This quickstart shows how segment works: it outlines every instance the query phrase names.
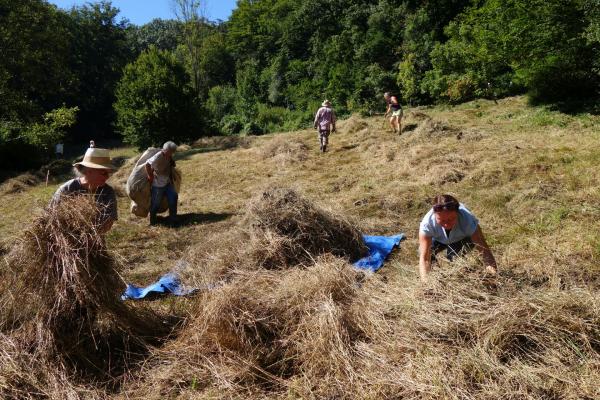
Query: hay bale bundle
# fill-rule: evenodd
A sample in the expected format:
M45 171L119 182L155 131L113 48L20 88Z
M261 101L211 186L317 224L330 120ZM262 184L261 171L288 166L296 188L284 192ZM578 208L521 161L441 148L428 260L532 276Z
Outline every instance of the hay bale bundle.
M166 334L158 316L148 310L140 308L134 311L119 300L125 286L117 272L115 262L106 248L104 240L98 233L95 221L98 211L94 203L82 196L63 199L58 205L51 207L35 220L6 257L7 269L0 284L1 296L0 333L11 339L0 343L0 353L12 367L0 369L0 395L11 397L24 383L40 391L48 390L43 385L53 380L62 383L64 377L85 376L112 382L127 369L128 365L146 351L151 339ZM38 379L26 372L32 368ZM27 357L15 356L25 352ZM50 398L61 398L56 393Z
M365 129L368 128L368 122L365 120L353 114L351 117L347 119L336 124L338 129L345 133L356 133Z
M127 180L126 187L126 193L132 201L130 209L133 214L139 217L147 217L150 209L151 183L148 181L145 166L146 162L154 155L161 150L156 148L149 148L140 156ZM176 168L172 168L171 173L176 192L179 192L181 184L181 172ZM162 213L168 210L168 203L164 196L157 212Z
M250 238L249 252L248 257L254 260L255 265L267 268L282 268L311 262L321 254L327 253L354 261L366 255L368 250L358 229L342 218L320 208L290 189L275 188L264 191L253 199L249 204L245 218Z
M458 130L447 123L443 121L436 120L431 118L428 118L421 121L417 127L415 131L418 135L428 136L429 137L451 135L457 134Z

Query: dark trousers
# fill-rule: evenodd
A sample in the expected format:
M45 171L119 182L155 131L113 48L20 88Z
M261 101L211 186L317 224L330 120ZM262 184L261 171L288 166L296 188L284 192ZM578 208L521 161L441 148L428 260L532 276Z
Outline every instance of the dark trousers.
M173 216L177 215L177 209L178 195L172 183L170 183L163 187L156 187L152 186L151 191L151 197L150 216L151 220L156 218L157 212L163 197L166 196L169 209L169 216Z
M328 138L330 134L330 130L328 129L323 129L319 128L319 133L318 131L319 136L319 140L321 148L322 149L328 145Z
M446 252L446 258L451 261L457 256L461 256L471 250L474 246L474 245L470 237L468 237L456 242L448 244L444 244L433 239L431 247L431 262L435 262L437 258L437 253L441 252L445 250Z

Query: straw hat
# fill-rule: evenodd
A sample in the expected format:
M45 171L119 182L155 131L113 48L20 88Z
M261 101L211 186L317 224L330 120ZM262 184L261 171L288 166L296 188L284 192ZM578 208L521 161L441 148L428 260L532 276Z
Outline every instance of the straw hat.
M114 170L114 166L112 165L108 149L96 148L88 148L86 152L82 161L76 163L72 166L77 166L79 165L90 168Z
M331 105L331 102L328 100L324 100L322 104L323 107L327 107Z

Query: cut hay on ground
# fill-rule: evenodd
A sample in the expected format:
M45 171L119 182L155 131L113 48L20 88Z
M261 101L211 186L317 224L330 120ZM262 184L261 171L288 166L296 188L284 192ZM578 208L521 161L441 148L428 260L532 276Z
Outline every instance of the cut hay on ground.
M364 341L373 338L373 333L383 329L374 325L382 320L374 317L377 312L363 293L359 284L363 276L340 259L325 257L308 268L283 271L262 270L241 272L235 281L208 294L198 302L193 319L178 339L158 351L146 368L152 383L145 389L147 383L134 389L136 395L151 398L169 397L178 394L214 387L223 399L243 392L255 398L268 393L294 393L301 398L335 398L356 388L361 379L356 368Z
M17 177L9 179L0 186L0 194L3 195L11 194L21 192L32 186L34 186L41 182L38 176L28 173L17 176Z
M257 149L260 155L263 160L271 159L285 163L294 163L306 161L308 159L309 147L302 141L296 138L285 137L285 135L279 135L262 146Z
M73 198L64 198L59 204L48 209L25 232L7 256L7 271L2 281L0 332L5 338L0 345L0 353L4 367L0 370L0 393L3 398L25 398L22 387L29 387L24 393L46 393L48 398L62 398L66 390L78 391L76 382L81 380L88 386L105 382L116 386L120 377L146 352L150 343L155 343L170 331L156 314L142 308L135 310L120 302L120 295L125 287L116 270L115 262L105 247L104 238L97 233L95 222L98 211L94 203L81 196ZM73 384L65 386L66 379Z
M347 119L336 124L338 129L342 132L351 134L356 133L368 127L368 122L365 120L355 115L353 115Z
M458 130L447 123L447 122L436 120L429 118L421 121L415 130L415 133L420 136L434 137L435 136L443 136L457 134Z

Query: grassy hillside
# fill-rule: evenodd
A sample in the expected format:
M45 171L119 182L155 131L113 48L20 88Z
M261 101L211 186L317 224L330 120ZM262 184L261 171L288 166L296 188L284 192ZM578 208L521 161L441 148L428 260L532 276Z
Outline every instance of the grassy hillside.
M239 235L249 201L266 188L281 187L294 189L310 201L354 223L362 232L374 234L406 233L407 239L382 270L357 288L347 264L331 258L317 258L315 266L258 274L242 268L223 287L190 299L169 299L150 304L158 311L186 317L178 336L152 351L143 367L135 368L114 393L84 385L95 396L165 398L260 398L600 398L600 278L599 199L600 117L591 115L569 115L527 105L521 96L497 102L480 100L458 106L408 110L401 137L382 128L383 117L363 119L355 116L338 124L338 132L330 137L330 152L320 155L314 130L250 138L216 138L202 140L178 153L178 167L183 171L179 225L149 227L147 221L130 215L126 196L119 199L120 219L107 237L107 246L117 259L123 280L147 285L185 259L187 266L183 272L187 284L201 285L218 275L226 263L244 263L228 253L256 244ZM499 264L499 277L492 281L484 277L475 257L435 268L428 284L419 283L417 268L417 229L432 196L451 192L477 215ZM50 197L57 184L41 185L1 196L0 235L7 249ZM238 335L222 326L243 326L245 316L255 322L273 315L283 316L273 326L301 325L290 337L277 327L276 342L294 341L296 350L270 354L277 360L267 363L257 349L277 345L250 341L251 352L221 341L217 334ZM113 187L123 187L133 160L127 161L111 179ZM303 324L304 317L283 317L288 307L313 322ZM124 158L135 156L132 149L121 149L113 154ZM339 298L327 288L350 287ZM327 335L335 326L346 334L333 338ZM307 294L303 301L292 295L296 291ZM330 306L331 314L319 314ZM73 389L83 397L83 389Z

